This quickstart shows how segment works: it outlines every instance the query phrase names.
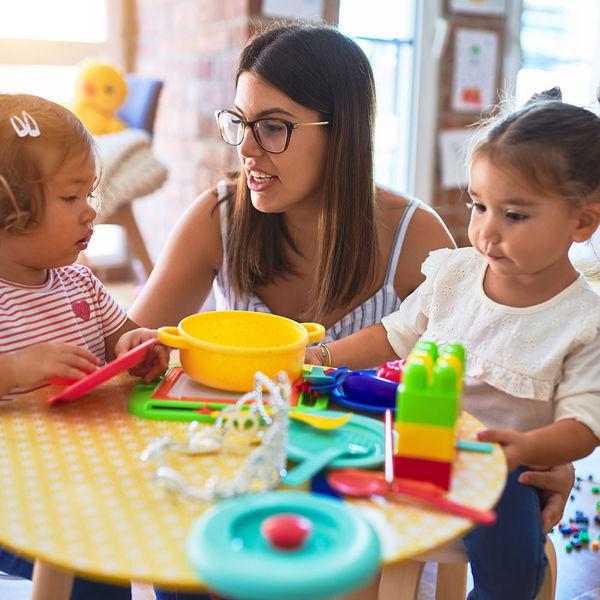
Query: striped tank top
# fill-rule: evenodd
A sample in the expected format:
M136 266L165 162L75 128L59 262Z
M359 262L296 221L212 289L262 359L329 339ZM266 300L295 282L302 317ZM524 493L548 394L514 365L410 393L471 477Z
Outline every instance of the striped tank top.
M395 311L400 307L401 301L394 288L394 278L397 265L408 226L416 209L423 205L419 201L413 198L409 198L409 202L399 222L388 262L385 279L382 287L372 296L341 319L327 330L324 342L330 342L347 336L365 327L380 322L383 317ZM259 298L252 294L245 298L241 299L236 298L231 288L226 267L226 258L224 254L222 265L213 283L213 288L216 310L242 310L269 313L273 312ZM227 225L226 203L222 202L219 206L221 229L224 251ZM221 181L218 185L218 196L219 200L225 197L227 190L226 181Z

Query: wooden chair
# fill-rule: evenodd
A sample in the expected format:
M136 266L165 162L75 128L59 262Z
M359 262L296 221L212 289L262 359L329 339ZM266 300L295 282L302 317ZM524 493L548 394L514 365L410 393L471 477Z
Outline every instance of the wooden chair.
M464 550L460 545L454 544L403 562L385 568L382 572L379 588L378 600L416 600L421 576L426 562L437 562L436 600L465 600L468 562ZM556 585L557 566L556 555L551 539L547 536L545 549L548 560L548 566L544 582L536 600L554 600Z
M129 127L145 130L152 137L159 98L163 87L163 81L152 78L130 73L125 75L128 86L128 96L117 114ZM132 253L141 262L147 277L153 269L153 263L140 230L137 224L131 201L119 205L116 209L99 217L97 223L114 224L121 226L125 232L128 245Z

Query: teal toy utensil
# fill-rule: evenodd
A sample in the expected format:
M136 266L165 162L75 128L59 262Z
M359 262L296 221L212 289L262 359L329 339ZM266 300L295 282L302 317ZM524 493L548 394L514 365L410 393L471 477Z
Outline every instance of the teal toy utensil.
M300 485L306 481L337 458L344 455L356 455L363 456L369 453L372 445L372 441L369 437L357 435L353 436L343 434L333 437L321 437L311 436L310 443L313 449L313 454L290 471L283 477L283 483L293 486Z
M319 430L297 421L289 421L288 457L300 464L292 468L282 481L289 485L298 485L305 481L321 469L327 466L339 468L346 467L371 467L380 465L383 461L383 450L384 440L383 424L377 420L359 415L352 415L349 421L342 426L332 430ZM322 411L322 415L336 414L329 411Z

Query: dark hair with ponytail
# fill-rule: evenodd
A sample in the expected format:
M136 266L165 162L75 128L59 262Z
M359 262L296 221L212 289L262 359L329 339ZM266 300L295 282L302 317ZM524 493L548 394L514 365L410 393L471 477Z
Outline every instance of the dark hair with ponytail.
M520 109L487 123L470 151L469 164L480 156L486 156L494 166L518 174L520 180L534 192L561 198L577 206L600 201L600 118L590 110L562 102L561 88L556 87L536 94Z

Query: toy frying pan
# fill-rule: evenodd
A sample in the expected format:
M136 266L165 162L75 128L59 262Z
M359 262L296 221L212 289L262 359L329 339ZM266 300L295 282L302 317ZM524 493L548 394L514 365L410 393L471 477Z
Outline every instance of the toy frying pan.
M337 598L365 584L380 567L380 544L374 530L358 510L346 503L322 496L301 492L275 491L226 499L208 509L195 521L186 543L187 555L193 568L210 589L223 597L250 600L296 600ZM264 536L263 524L273 516L293 515L311 521L312 530L304 544L296 549L282 549L271 545Z
M73 382L58 393L48 399L47 402L51 404L60 401L73 401L112 377L133 366L142 360L148 348L156 343L157 339L149 339L119 357L89 374L81 380L66 380L63 378L53 378L48 382L60 385L66 382Z

